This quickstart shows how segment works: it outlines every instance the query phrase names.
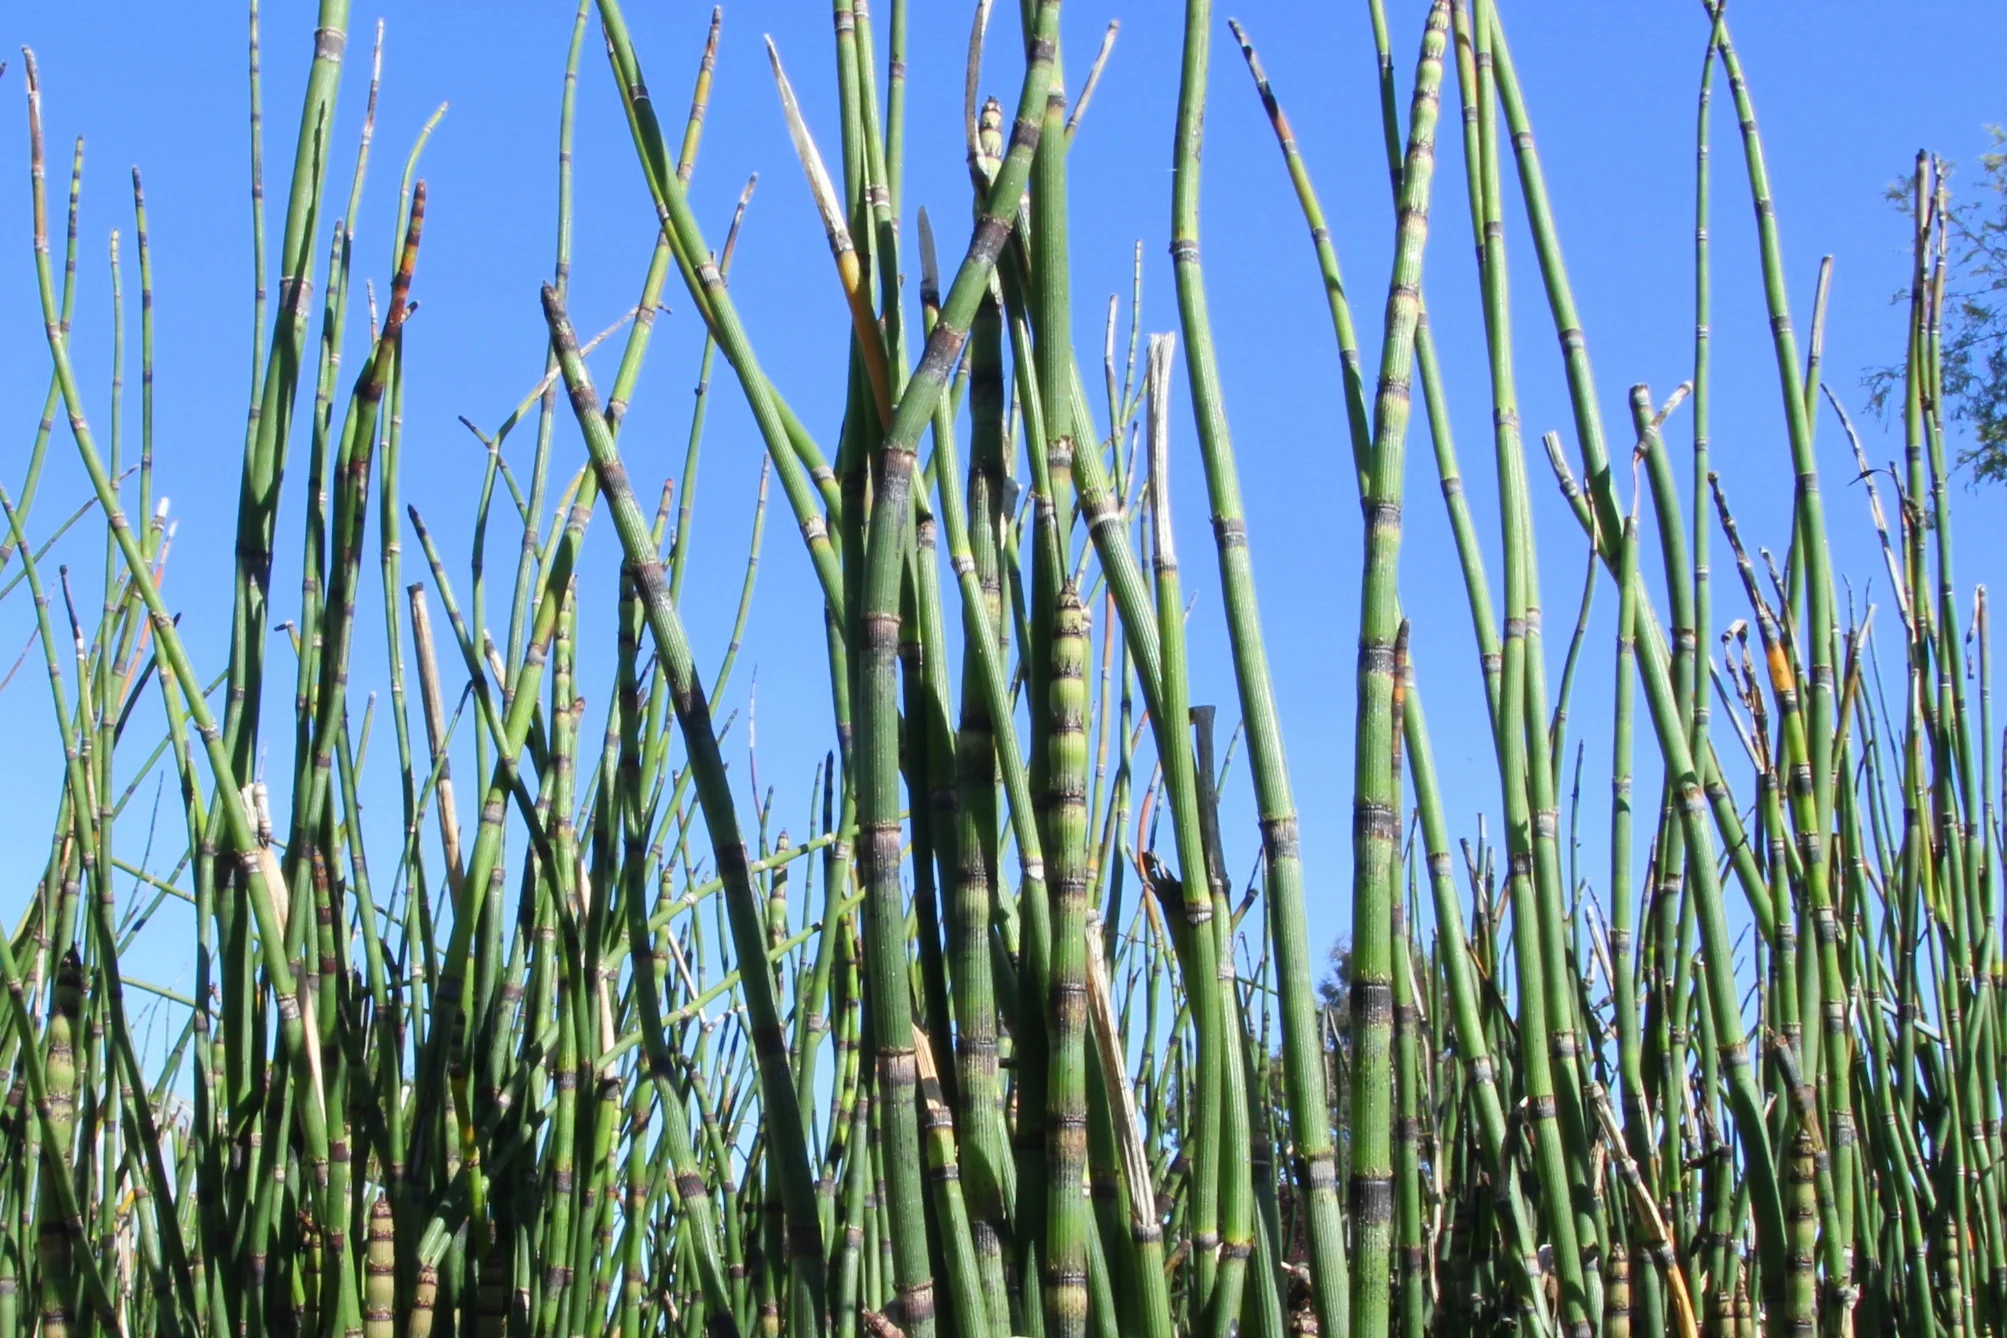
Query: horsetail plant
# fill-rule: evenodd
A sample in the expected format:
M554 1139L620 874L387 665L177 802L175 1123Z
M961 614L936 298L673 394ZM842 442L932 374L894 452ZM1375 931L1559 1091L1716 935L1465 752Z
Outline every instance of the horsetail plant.
M329 143L349 41L347 4L322 0L276 248L265 254L261 15L249 9L254 339L225 663L203 669L172 594L171 452L156 453L153 247L141 177L110 249L109 395L85 387L74 342L83 150L73 150L63 275L50 242L41 69L25 58L33 261L50 378L44 415L0 496L0 599L24 585L62 753L51 835L0 944L0 1338L675 1335L868 1338L1528 1334L2001 1334L2007 1330L1999 852L1986 595L1956 585L1942 382L1951 239L1944 165L1916 162L1900 466L1875 469L1822 368L1828 263L1802 350L1789 324L1784 250L1748 77L1718 3L1701 14L1691 373L1666 401L1633 384L1623 427L1607 425L1531 120L1497 0L1434 0L1403 103L1394 16L1368 5L1395 232L1377 345L1364 344L1303 141L1242 27L1232 24L1304 216L1337 347L1332 443L1362 502L1346 998L1319 1002L1308 934L1324 888L1306 834L1336 810L1290 781L1287 733L1255 580L1252 516L1226 403L1242 332L1216 329L1199 245L1212 6L1185 5L1168 216L1177 335L1146 330L1137 252L1125 366L1111 299L1094 405L1075 327L1085 233L1069 162L1115 37L1069 91L1058 0L1024 0L1013 44L977 4L964 87L971 233L945 275L928 211L907 248L908 3L834 0L835 106L806 105L767 46L790 145L806 176L844 319L826 354L843 388L826 454L729 284L750 181L715 253L691 200L728 17L712 11L682 132L664 122L618 0L578 0L558 91L557 245L525 394L485 431L466 568L402 487L408 335L427 232L426 123L403 166L382 308L356 250L381 82L381 29L353 158ZM1720 450L1710 117L1717 67L1735 106L1794 488L1781 560L1748 528ZM815 576L833 727L810 777L774 776L738 657L753 608L772 476ZM581 97L620 108L655 218L636 303L592 340L575 323L574 163ZM683 602L721 544L696 509L713 362L722 353L763 455L731 635L713 649ZM679 475L646 481L624 437L673 269L704 339ZM1441 616L1472 626L1493 767L1452 787L1423 713L1452 690L1418 649ZM1464 590L1463 610L1404 597L1402 527L1417 387ZM1820 393L1852 448L1887 572L1883 614L1846 583L1816 477ZM1496 522L1469 505L1432 318L1470 322L1484 347ZM1445 86L1454 90L1478 284L1423 283ZM1173 501L1179 340L1218 574L1179 564ZM1537 367L1516 347L1509 241L1529 233L1560 366ZM298 614L273 627L291 455L305 437ZM88 505L56 524L34 508L52 441L66 434L91 485ZM180 916L192 918L193 988L144 981L132 969ZM1542 546L1524 432L1537 429L1575 532ZM1544 635L1542 557L1588 572L1571 637ZM126 430L128 257L137 261L141 390L137 462ZM1524 425L1522 383L1559 372L1568 422ZM105 565L71 569L54 546L95 513ZM1451 807L1496 779L1495 815L1459 842ZM1232 675L1234 727L1203 699L1215 643ZM978 99L991 47L1019 80L1015 104ZM153 777L178 787L166 822L127 815ZM1577 701L1589 682L1609 684L1607 752ZM1708 565L1717 529L1736 578L1718 591ZM1580 796L1608 779L1607 838ZM598 39L613 88L580 78Z

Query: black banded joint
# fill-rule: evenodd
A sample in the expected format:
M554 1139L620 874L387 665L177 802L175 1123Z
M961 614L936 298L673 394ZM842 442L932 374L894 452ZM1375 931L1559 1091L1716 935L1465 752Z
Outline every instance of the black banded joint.
M1369 532L1384 529L1398 532L1401 524L1402 504L1399 500L1387 498L1369 498L1362 503L1362 514ZM1406 394L1407 383L1404 379L1400 383L1401 393Z
M934 1288L931 1280L897 1287L898 1301L902 1319L908 1324L923 1323L932 1319L935 1312Z
M1400 829L1399 815L1393 805L1360 797L1354 801L1354 839L1360 841L1375 840L1391 842L1398 838Z
M937 382L944 383L952 373L967 337L965 332L943 320L937 324L928 340L917 372L917 376Z
M293 275L282 278L279 288L279 296L281 309L295 316L303 315L314 290L312 279L306 276Z
M1069 1111L1047 1116L1046 1133L1053 1144L1063 1146L1070 1142L1078 1146L1087 1129L1087 1118L1084 1111Z
M595 388L588 382L581 381L568 387L568 397L577 415L588 421L599 416L599 404ZM600 475L602 490L617 496L617 492L613 479L613 471L618 471L619 487L628 488L624 466L616 459L603 464L594 463Z
M1397 655L1394 645L1386 642L1362 641L1358 647L1357 668L1359 673L1364 674L1392 676L1397 666Z
M1350 1008L1355 1023L1361 1022L1370 1027L1390 1026L1394 1011L1391 985L1387 981L1369 980L1354 980L1350 988Z
M901 627L900 615L896 611L868 610L861 617L864 628L864 641L867 654L876 654L890 658L896 655Z
M1351 1213L1355 1221L1365 1228L1383 1227L1391 1223L1393 1216L1393 1189L1391 1176L1363 1173L1352 1176L1350 1186Z
M1100 491L1087 495L1084 490L1080 502L1080 508L1092 528L1112 520L1119 522L1123 517L1122 507L1110 494Z
M877 869L897 870L901 845L902 827L897 817L889 820L878 820L863 825L864 845L867 860Z
M1293 813L1276 817L1262 819L1260 824L1265 858L1272 865L1278 861L1299 858L1300 837L1297 817Z

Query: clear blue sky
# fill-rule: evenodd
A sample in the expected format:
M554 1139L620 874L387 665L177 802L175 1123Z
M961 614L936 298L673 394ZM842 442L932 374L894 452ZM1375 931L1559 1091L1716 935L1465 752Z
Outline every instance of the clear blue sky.
M1331 219L1372 366L1392 231L1365 6L1254 2L1217 16L1202 223L1215 326L1309 865L1312 932L1321 945L1347 926L1350 736L1359 532L1347 469L1332 339L1305 229L1224 17L1244 19L1288 108ZM37 49L44 77L54 190L72 135L88 137L77 350L101 432L109 407L107 231L128 231L128 449L138 444L137 284L130 267L129 165L147 173L158 304L158 481L180 521L168 587L198 661L214 672L226 663L228 565L251 333L243 15L238 6L80 1L9 8L0 38ZM572 5L399 3L381 5L387 32L376 148L358 234L358 276L387 277L397 173L414 133L437 104L452 104L424 158L432 205L408 350L404 487L453 553L464 554L483 457L456 415L493 427L542 371L545 341L535 295L552 262L558 88ZM1907 227L1881 195L1921 146L1970 162L2007 106L1998 66L2003 16L1968 4L1736 5L1731 17L1762 121L1801 330L1820 256L1838 256L1825 374L1856 412L1877 461L1898 455L1900 442L1861 411L1860 371L1901 353ZM1614 439L1631 382L1668 392L1690 369L1693 110L1706 28L1698 4L1509 3L1505 8ZM826 445L834 446L847 328L816 217L790 150L759 38L774 35L826 153L836 154L832 43L825 5L728 4L718 79L692 196L715 243L747 174L760 173L732 285L765 366ZM1092 363L1106 294L1128 291L1132 245L1145 247L1144 329L1176 328L1166 245L1180 13L1163 0L1072 0L1065 8L1067 67L1076 88L1107 19L1122 20L1121 39L1071 158L1076 342ZM1751 542L1783 547L1790 477L1735 124L1716 81L1716 457ZM1459 831L1498 803L1469 626L1424 438L1411 457L1403 583L1447 794ZM814 579L776 496L759 591L730 705L742 705L757 669L760 774L781 787L781 821L804 827L810 770L831 740ZM598 329L635 298L654 226L603 58L589 37L579 96L573 310L581 328ZM1 81L0 245L0 483L17 488L47 377L31 264L19 62ZM1483 357L1455 131L1447 123L1426 284L1475 508L1494 532ZM759 463L758 437L721 361L699 492L699 548L685 612L703 663L717 662L736 600ZM913 4L906 214L930 205L946 253L958 252L967 203L958 114L968 5ZM8 847L0 906L11 923L44 856L61 761L34 655L0 700L0 837ZM639 483L679 470L701 331L674 289L622 445ZM1175 462L1188 579L1197 587L1194 698L1236 713L1182 385ZM1529 445L1548 427L1573 440L1554 339L1523 230L1511 242L1521 395ZM264 13L268 165L288 162L314 19L304 0L273 0ZM681 116L710 6L682 1L632 5L638 48L661 106ZM1821 412L1819 452L1843 569L1883 588L1864 509L1835 420ZM1583 547L1534 461L1554 677L1580 586ZM1573 717L1592 748L1583 813L1592 834L1604 811L1611 610L1604 588ZM1960 587L2000 578L2003 493L1959 495ZM336 136L334 198L345 191L377 7L356 5ZM86 492L68 440L59 435L33 529L43 536ZM1016 88L1013 5L1000 5L984 87L1006 97ZM1243 878L1255 849L1243 769L1233 784L1229 861ZM0 605L0 650L9 664L33 623L20 593ZM1403 85L1411 72L1423 6L1391 4ZM591 616L603 635L611 534L595 525ZM378 733L373 791L381 824L394 806L388 733ZM296 438L282 546L297 536L304 442ZM357 690L383 687L381 639L358 647ZM79 531L60 550L82 573L97 571L99 544ZM1717 623L1741 611L1717 540ZM169 864L181 845L170 792L154 857ZM282 565L274 587L280 617L297 603L297 572ZM492 577L515 540L498 507ZM574 432L560 433L565 468L583 458ZM129 819L120 845L136 855L143 821ZM600 716L604 673L581 685ZM276 232L283 178L269 182ZM407 541L406 579L425 576ZM381 618L368 582L364 625Z

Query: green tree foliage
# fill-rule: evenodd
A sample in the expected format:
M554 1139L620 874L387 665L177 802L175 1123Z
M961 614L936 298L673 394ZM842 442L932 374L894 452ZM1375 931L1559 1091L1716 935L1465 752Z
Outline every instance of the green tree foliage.
M1942 211L1942 243L1948 251L1948 283L1941 300L1942 413L1970 425L1971 439L1957 455L1976 481L2007 482L2007 125L1987 126L1993 148L1979 156L1980 187L1967 201L1951 201ZM1899 364L1871 371L1867 379L1874 407L1883 409L1892 390L1900 391L1905 368ZM1890 195L1912 213L1907 182L1891 186Z

